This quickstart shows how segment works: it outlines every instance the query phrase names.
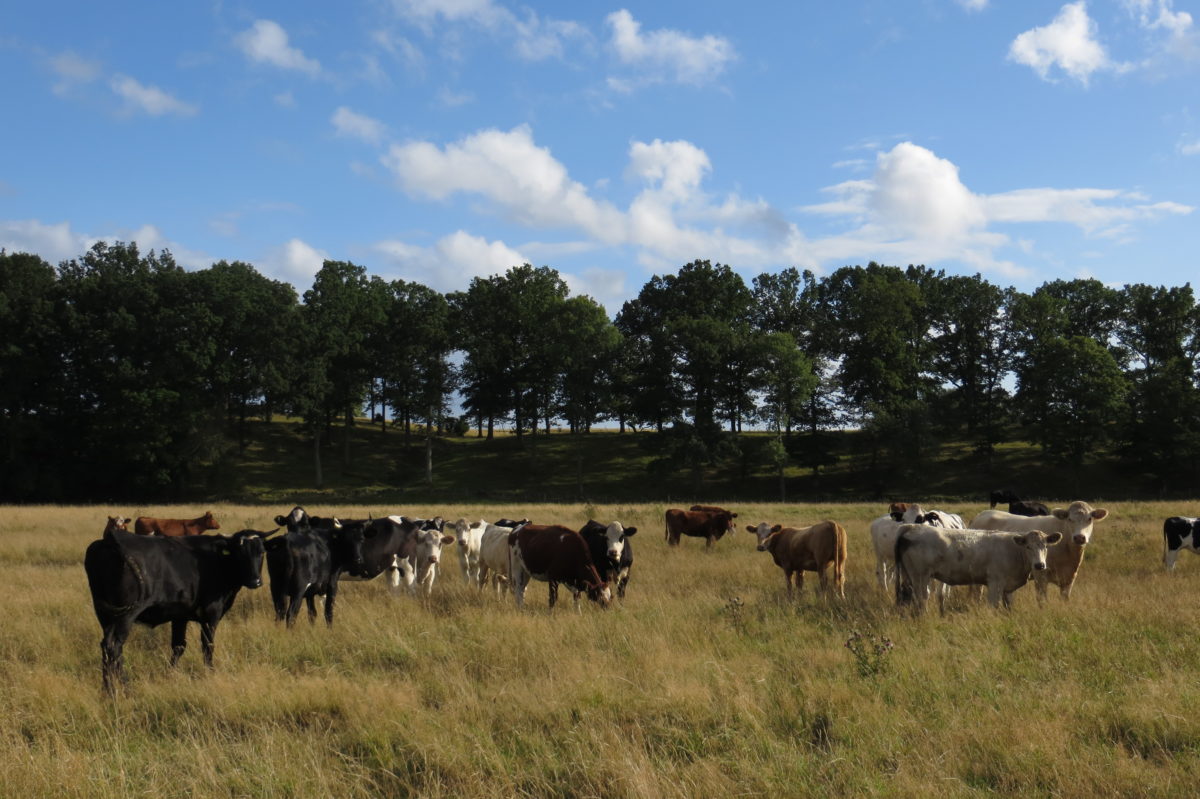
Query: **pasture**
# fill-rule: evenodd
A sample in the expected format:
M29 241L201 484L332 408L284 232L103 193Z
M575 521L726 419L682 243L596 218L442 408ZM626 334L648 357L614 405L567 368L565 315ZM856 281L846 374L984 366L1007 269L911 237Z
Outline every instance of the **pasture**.
M1162 570L1162 520L1174 514L1200 515L1200 503L1105 502L1083 496L1111 513L1096 529L1069 605L1055 591L1039 610L1031 583L1015 593L1013 612L995 611L956 592L945 615L901 616L876 585L867 527L884 505L727 505L738 513L739 532L705 551L701 539L665 546L662 504L378 507L308 507L312 513L521 517L578 528L588 517L638 526L633 573L624 604L606 612L585 602L577 614L566 591L548 611L545 583L531 583L525 608L465 585L449 547L431 598L391 597L382 581L342 583L334 629L301 621L290 632L274 622L268 588L242 592L216 633L215 671L203 668L195 624L179 668L169 669L169 626L135 629L124 652L130 684L110 701L100 690L99 626L93 614L81 557L110 514L193 517L211 508L227 534L246 527L266 530L289 503L268 506L6 507L0 527L0 559L7 588L0 648L0 796L109 797L419 797L980 796L992 794L1081 797L1190 795L1200 778L1200 559L1184 554L1172 575ZM744 527L761 521L807 524L826 518L838 520L850 534L845 602L816 598L812 572L798 601L786 602L782 575ZM856 656L845 645L856 631L868 647L886 637L894 649ZM986 505L943 503L968 520Z

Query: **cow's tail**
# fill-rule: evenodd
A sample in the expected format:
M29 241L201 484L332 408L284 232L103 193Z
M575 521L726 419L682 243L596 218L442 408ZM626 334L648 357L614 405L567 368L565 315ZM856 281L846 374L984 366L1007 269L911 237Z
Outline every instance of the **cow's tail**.
M908 530L903 529L896 539L894 554L896 573L896 599L897 605L903 605L911 603L914 599L914 595L911 577L904 563L903 555L912 546L912 542L907 536Z
M834 583L835 589L840 596L844 597L845 563L846 563L848 547L846 530L838 522L831 522L834 529L835 538Z

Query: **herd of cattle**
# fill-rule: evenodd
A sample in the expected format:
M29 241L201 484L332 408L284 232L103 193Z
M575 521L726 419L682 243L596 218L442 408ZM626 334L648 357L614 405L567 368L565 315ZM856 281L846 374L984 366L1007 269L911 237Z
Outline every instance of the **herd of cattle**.
M354 520L311 516L300 506L274 520L279 527L271 531L243 530L230 536L203 533L221 528L211 512L193 520L138 518L131 533L128 518L110 516L102 536L87 547L84 564L96 614L101 626L102 681L106 692L114 691L114 680L124 681L123 646L134 624L171 624L172 666L185 651L187 622L199 622L204 663L211 668L215 630L241 588L260 588L265 559L276 620L292 626L303 602L313 623L317 615L315 599L323 596L325 621L331 626L340 579L370 580L386 572L393 590L430 593L439 570L442 548L455 543L462 574L470 584L510 590L520 608L530 579L549 583L549 606L555 604L560 583L571 591L577 608L581 594L604 607L624 597L633 563L632 537L638 528L591 520L578 531L561 525L534 525L529 519L468 522L392 516ZM951 585L985 586L990 604L1010 606L1012 593L1033 579L1040 603L1052 582L1068 600L1095 523L1109 514L1080 500L1053 510L1002 491L991 494L991 509L980 512L967 526L959 515L899 502L870 524L879 587L894 594L897 604L922 612L936 584L940 604ZM802 587L803 571L817 572L821 590L843 598L848 534L839 523L828 520L801 528L763 523L745 526L783 572L788 596ZM735 529L736 513L713 505L665 511L665 536L668 546L678 546L683 536L705 539L707 547ZM1200 555L1200 518L1172 517L1164 523L1164 564L1170 570L1183 548ZM1009 511L994 509L1008 501Z

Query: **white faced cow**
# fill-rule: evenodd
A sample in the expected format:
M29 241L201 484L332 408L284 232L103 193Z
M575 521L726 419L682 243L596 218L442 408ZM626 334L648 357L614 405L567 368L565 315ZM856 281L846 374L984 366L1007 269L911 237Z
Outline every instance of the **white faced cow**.
M971 523L971 528L1010 532L1028 532L1034 530L1060 533L1060 540L1050 548L1046 569L1035 574L1035 582L1039 601L1045 601L1048 582L1059 586L1062 599L1068 600L1084 555L1085 546L1090 542L1094 523L1107 517L1107 509L1094 509L1085 501L1074 501L1065 509L1056 507L1049 516L1026 517L997 510L986 510L979 513Z
M404 580L410 592L417 593L422 587L426 596L431 594L433 584L436 578L442 547L454 543L455 538L435 530L418 531L413 555L409 559L409 569L398 569L393 572L393 587L398 587L399 575L403 575Z
M1200 518L1175 516L1165 520L1163 529L1164 541L1164 553L1163 560L1166 570L1173 570L1180 551L1187 550L1200 555Z
M838 522L826 520L804 528L783 527L779 524L773 525L763 522L756 526L747 525L746 530L757 537L757 551L770 551L775 563L783 570L788 598L793 597L793 579L798 592L802 590L804 570L818 572L821 593L829 593L831 588L828 571L832 569L832 594L844 598L844 575L847 550L846 532Z
M483 519L469 524L465 518L461 518L454 523L455 537L457 544L458 558L463 575L468 584L477 584L479 580L480 558L480 546L482 537L489 524Z
M980 530L950 530L922 525L903 525L897 537L895 555L897 571L896 598L898 606L914 602L917 613L923 613L929 596L931 581L937 579L948 585L983 585L987 587L989 602L994 606L1011 607L1011 594L1028 582L1031 573L1038 574L1047 570L1047 548L1061 540L1061 532L1046 534L1040 531L999 535ZM944 596L939 603L944 608Z
M523 519L510 526L489 523L480 537L478 584L480 588L484 588L490 579L497 594L508 590L510 573L509 559L510 555L509 535L520 526L528 523L529 519Z

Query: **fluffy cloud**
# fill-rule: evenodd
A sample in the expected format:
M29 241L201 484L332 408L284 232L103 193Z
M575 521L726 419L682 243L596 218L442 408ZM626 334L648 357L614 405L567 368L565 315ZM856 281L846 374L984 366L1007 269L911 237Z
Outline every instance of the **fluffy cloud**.
M354 112L343 106L337 109L331 119L337 135L345 137L354 138L373 144L378 144L385 137L386 127L382 122Z
M120 229L100 236L75 231L68 222L45 224L37 220L0 220L0 248L12 252L26 252L35 254L52 264L80 257L98 241L117 242L136 242L140 252L169 250L177 263L189 269L200 269L211 265L213 259L204 253L190 249L168 239L154 225L144 225L135 229Z
M441 239L430 247L423 247L396 240L382 241L373 248L390 263L395 274L402 279L419 282L443 292L465 290L473 277L483 277L504 272L510 267L529 262L522 254L499 241L488 241L484 238L471 235L460 230Z
M1098 70L1113 67L1104 48L1096 38L1096 26L1087 13L1085 0L1063 5L1058 15L1050 24L1021 33L1011 44L1008 56L1011 60L1031 67L1044 79L1049 79L1051 68L1057 66L1068 75L1086 85L1091 75Z
M302 292L312 285L316 275L330 256L324 251L318 249L298 238L293 238L282 245L268 252L262 260L262 273L273 278L289 282Z
M579 227L601 241L616 243L624 239L624 227L621 213L608 204L593 200L582 185L568 177L565 167L552 156L548 149L536 146L528 126L520 126L508 132L492 129L481 131L442 149L429 142L414 142L392 146L381 161L392 171L403 189L409 193L441 200L460 192L483 196L506 217L533 227Z
M664 29L643 33L639 24L626 9L610 13L606 20L611 32L610 44L622 64L642 70L642 79L653 82L669 80L683 84L700 85L714 81L736 57L736 51L727 39L712 34L697 38L672 29Z
M511 40L513 51L523 60L534 61L563 57L565 43L572 40L587 40L588 34L584 27L574 22L539 17L534 11L526 8L524 18L519 17L506 8L488 0L393 0L393 5L399 14L430 32L436 22L473 24L501 37Z
M314 76L320 73L321 69L319 62L307 57L298 49L290 46L287 32L276 22L269 20L257 20L250 28L235 36L235 43L252 62L269 64L280 68L299 71Z
M95 62L86 60L72 52L64 52L50 59L50 68L59 78L53 89L54 93L61 96L67 95L76 88L90 83L96 80L101 74L100 65Z
M110 82L110 86L114 93L123 99L128 110L146 113L152 116L172 115L191 116L197 112L197 108L193 105L179 100L155 86L147 86L128 76L122 75L115 75Z

